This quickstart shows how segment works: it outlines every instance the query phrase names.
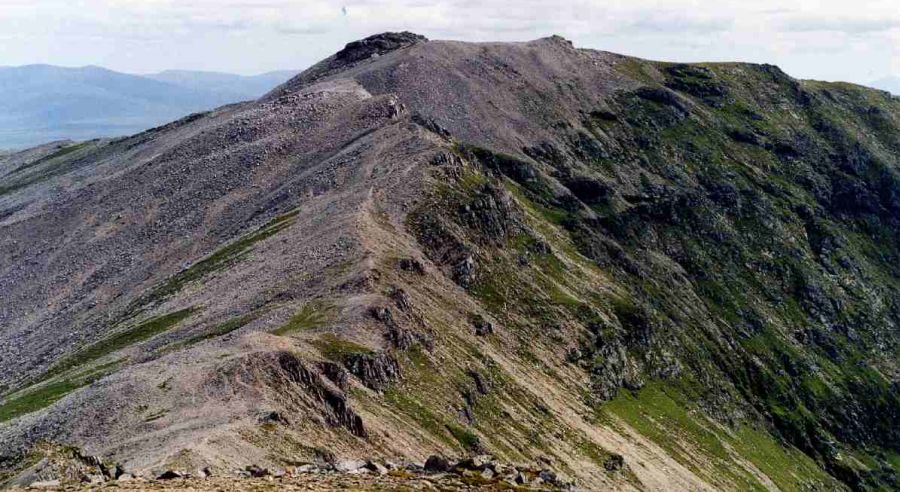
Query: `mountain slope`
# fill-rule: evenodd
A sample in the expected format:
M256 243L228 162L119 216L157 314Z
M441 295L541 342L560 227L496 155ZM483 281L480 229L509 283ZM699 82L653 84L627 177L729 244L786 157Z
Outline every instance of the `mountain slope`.
M0 385L0 448L10 475L27 466L30 446L43 439L79 446L140 471L210 466L221 472L252 463L275 466L318 459L493 453L507 461L547 462L588 489L860 489L897 486L897 321L900 317L900 179L897 158L900 103L880 92L849 85L795 81L773 66L739 64L673 65L578 49L559 37L514 44L429 41L404 32L357 41L258 100L200 114L130 138L42 148L0 158L0 287Z
M0 147L9 148L21 147L64 139L85 139L123 135L141 131L196 111L206 110L229 103L256 98L290 77L290 73L276 72L255 77L247 77L191 72L164 72L150 77L119 73L98 67L67 68L44 65L31 65L20 67L0 67L0 87L6 97L0 98Z

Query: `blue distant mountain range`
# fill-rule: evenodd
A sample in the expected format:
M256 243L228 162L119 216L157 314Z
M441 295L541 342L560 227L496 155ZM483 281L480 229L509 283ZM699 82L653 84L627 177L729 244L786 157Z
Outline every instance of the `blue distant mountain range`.
M30 65L15 67L0 67L0 148L20 148L63 139L80 140L131 134L165 123L194 112L211 109L225 104L257 98L294 75L295 71L281 71L249 76L212 72L186 71L168 71L146 75L126 74L95 66L72 68L47 65Z

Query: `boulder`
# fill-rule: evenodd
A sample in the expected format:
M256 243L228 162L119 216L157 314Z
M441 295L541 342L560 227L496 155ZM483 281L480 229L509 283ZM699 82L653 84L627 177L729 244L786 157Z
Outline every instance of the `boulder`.
M365 466L365 468L379 475L386 475L388 472L388 468L381 464L377 462L372 461L368 461Z
M106 471L107 476L111 479L116 479L120 477L124 472L121 466L115 464Z
M304 464L295 467L294 472L296 474L319 473L320 469L317 465L313 464Z
M352 63L382 55L395 50L410 46L414 44L427 41L426 37L405 31L403 32L389 32L373 35L361 40L356 41L349 43L340 51L333 56L338 62L345 63Z
M83 481L92 485L101 484L106 481L106 477L100 473L95 474L88 474L83 477Z
M450 463L446 457L435 455L431 455L426 461L424 465L424 471L432 473L441 473L449 471L451 467Z
M268 476L269 475L269 471L256 465L250 465L245 468L246 473L247 471L251 477L256 477L256 478Z
M173 470L168 470L163 472L156 477L157 480L169 480L183 478L184 475L181 472Z
M43 489L59 487L61 484L60 480L56 479L53 480L37 481L30 484L29 488Z
M604 468L608 471L616 471L621 470L624 466L624 457L618 454L611 454L604 462Z
M400 378L401 370L399 363L391 353L380 353L376 355L372 355L363 353L350 354L345 358L344 365L348 371L357 377L363 384L371 389L378 391L382 390L391 382Z
M367 462L362 460L349 459L337 462L334 466L336 471L346 473L351 472L355 472L362 468L366 466Z
M520 471L516 473L514 480L515 483L519 485L527 485L529 482L528 478L525 474Z
M394 288L390 295L391 298L400 310L406 312L412 312L412 302L410 297L403 288Z
M490 322L480 315L474 315L472 318L472 324L474 328L476 335L481 336L486 336L494 333L494 328L491 322Z
M494 470L497 465L492 456L488 455L478 455L462 460L456 464L456 468L477 471L482 471L486 469Z

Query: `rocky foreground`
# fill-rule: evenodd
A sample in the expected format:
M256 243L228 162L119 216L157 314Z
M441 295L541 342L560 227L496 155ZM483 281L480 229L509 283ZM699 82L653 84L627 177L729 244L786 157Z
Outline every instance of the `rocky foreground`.
M236 479L182 480L171 482L146 481L121 483L115 482L100 487L79 485L61 486L53 486L27 490L81 490L90 489L141 490L184 490L207 491L235 490L248 491L267 491L272 490L303 491L358 490L362 491L427 490L454 491L495 490L554 490L546 488L527 486L514 486L501 482L480 482L475 479L469 480L451 476L425 477L385 476L344 475L311 476L264 480L260 479Z
M408 475L397 472L384 475L358 474L330 474L256 478L234 478L182 479L165 481L151 480L113 481L101 485L73 484L62 485L55 482L39 483L27 488L27 490L88 490L103 489L126 490L186 490L207 491L236 490L257 491L280 490L296 491L337 490L363 490L367 491L422 490L458 491L493 490L559 490L558 488L545 484L514 485L502 480L485 480L476 475L462 476L454 474L422 475Z
M104 462L100 457L86 456L71 448L56 447L48 450L45 456L12 490L92 490L105 489L128 490L332 490L425 490L460 491L483 490L575 490L574 485L562 479L551 469L501 463L486 454L454 462L437 455L429 457L424 464L384 462L369 460L345 460L334 463L308 463L286 469L270 470L254 465L220 475L205 467L195 471L167 470L152 476L137 476L124 470L120 465Z

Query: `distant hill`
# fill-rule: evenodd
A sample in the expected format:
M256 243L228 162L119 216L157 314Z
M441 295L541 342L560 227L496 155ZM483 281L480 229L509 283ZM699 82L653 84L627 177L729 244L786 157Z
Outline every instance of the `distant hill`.
M290 77L293 72L276 72L250 77L229 74L185 71L168 71L150 75L125 74L94 66L69 68L46 65L29 65L18 67L0 67L0 148L19 148L62 139L82 140L103 136L128 135L173 120L190 113L214 108L228 103L256 98Z
M870 86L883 90L890 92L896 95L900 95L900 78L894 77L886 77L872 82Z
M173 84L191 90L211 92L232 102L239 100L254 99L296 75L297 71L275 71L253 76L247 76L218 72L189 71L179 70L169 70L154 74L145 75L145 77L158 81Z

